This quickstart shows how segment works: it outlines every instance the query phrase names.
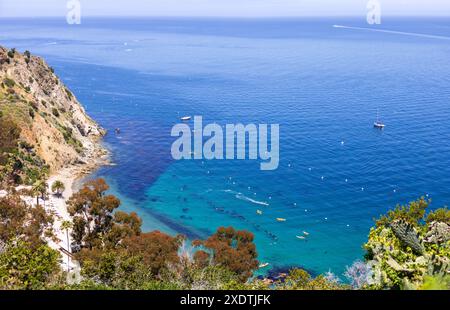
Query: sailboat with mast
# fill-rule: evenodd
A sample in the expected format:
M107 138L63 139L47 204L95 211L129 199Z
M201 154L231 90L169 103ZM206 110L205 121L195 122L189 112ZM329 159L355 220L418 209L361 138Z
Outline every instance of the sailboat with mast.
M374 123L374 127L379 129L383 129L385 126L385 125L379 118L379 112L377 109L377 117L375 122Z

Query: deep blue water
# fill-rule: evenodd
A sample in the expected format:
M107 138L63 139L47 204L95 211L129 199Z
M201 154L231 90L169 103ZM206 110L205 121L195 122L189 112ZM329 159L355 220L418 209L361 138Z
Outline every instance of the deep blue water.
M378 28L410 33L411 35L332 27L336 25L367 27L363 19L323 19L258 19L248 20L226 19L84 19L81 26L70 26L58 19L0 20L0 44L44 56L87 109L88 113L110 131L105 141L112 151L116 166L103 168L96 174L106 178L123 202L123 209L136 211L143 217L145 230L159 229L171 233L183 233L192 238L204 238L223 224L254 232L261 261L270 263L272 267L302 266L315 273L331 270L339 274L356 259L363 257L362 245L375 218L393 207L425 195L433 199L432 208L448 205L450 197L450 19L385 19ZM258 161L173 161L170 156L171 128L182 115L202 115L205 123L280 123L280 168L274 171L260 171ZM375 130L372 125L378 109L387 126L384 131ZM306 240L296 239L304 231L310 232ZM277 217L287 218L285 223L276 222ZM122 128L119 136L113 133L116 127Z

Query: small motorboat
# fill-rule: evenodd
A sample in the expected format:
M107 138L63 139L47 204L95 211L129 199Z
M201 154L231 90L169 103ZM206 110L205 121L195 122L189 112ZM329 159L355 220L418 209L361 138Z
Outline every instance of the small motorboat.
M297 234L296 238L303 240L307 239L306 238L305 236L298 236Z
M255 212L259 215L262 215L264 213L260 210L258 210Z
M310 235L309 234L308 232L304 231L303 230L303 234L306 236Z
M192 117L190 116L183 116L185 117L181 117L180 120L183 121L187 121L191 120Z
M263 263L259 265L259 268L264 268L270 265L268 264L270 263Z
M284 222L287 220L284 218L277 218L275 219L279 222Z

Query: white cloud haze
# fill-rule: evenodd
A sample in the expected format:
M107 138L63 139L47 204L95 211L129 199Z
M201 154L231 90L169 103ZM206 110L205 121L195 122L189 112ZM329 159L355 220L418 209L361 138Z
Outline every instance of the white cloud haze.
M338 16L365 15L367 0L79 0L82 5L83 16L225 16L248 17L279 16ZM42 0L38 1L22 0L0 0L0 16L64 16L66 12L66 6L67 0ZM450 0L379 0L382 6L383 15L437 15L450 16Z

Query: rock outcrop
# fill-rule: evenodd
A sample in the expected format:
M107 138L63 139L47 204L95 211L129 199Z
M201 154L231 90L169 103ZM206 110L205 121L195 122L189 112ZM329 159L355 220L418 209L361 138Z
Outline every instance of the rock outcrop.
M26 149L43 160L50 173L58 170L68 165L87 161L96 154L106 152L99 146L98 141L105 133L103 129L88 116L83 108L72 93L55 74L53 69L41 58L31 55L27 50L24 54L0 46L0 111L2 116L13 120L20 129L20 141L23 141Z

